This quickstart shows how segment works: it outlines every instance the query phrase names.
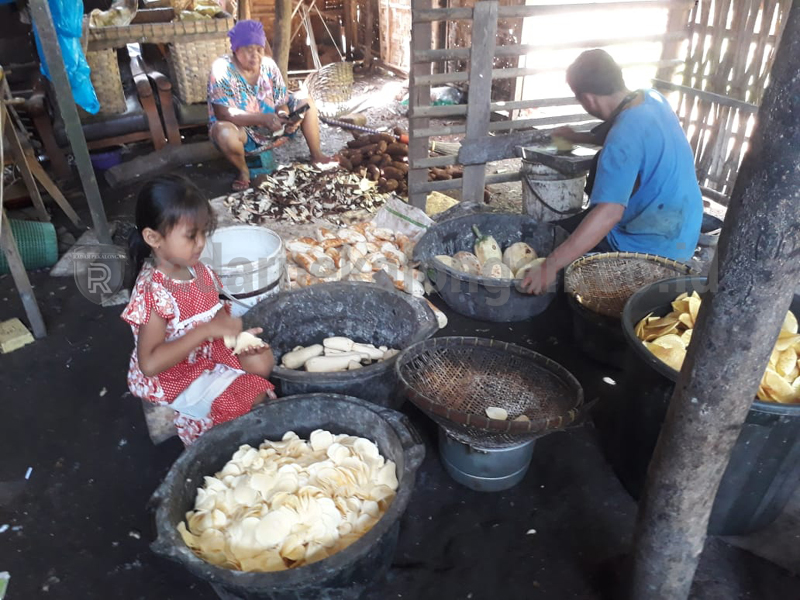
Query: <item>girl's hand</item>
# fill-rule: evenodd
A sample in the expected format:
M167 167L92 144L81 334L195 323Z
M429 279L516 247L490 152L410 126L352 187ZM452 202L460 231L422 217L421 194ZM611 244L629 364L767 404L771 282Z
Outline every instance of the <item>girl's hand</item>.
M242 320L231 316L224 310L219 310L213 319L205 325L207 337L214 339L220 339L226 336L237 336L242 330Z
M262 354L266 352L271 352L271 348L268 343L264 342L264 345L246 350L242 351L239 355L241 359L242 356L250 356ZM252 328L245 331L256 336L263 332L263 328Z

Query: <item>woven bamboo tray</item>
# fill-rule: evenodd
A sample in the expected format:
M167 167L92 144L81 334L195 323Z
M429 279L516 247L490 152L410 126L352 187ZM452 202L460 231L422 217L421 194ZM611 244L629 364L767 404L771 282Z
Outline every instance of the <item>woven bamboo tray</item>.
M472 337L444 337L430 339L413 345L401 353L395 366L399 381L409 400L445 429L450 437L467 444L476 444L483 448L500 448L537 438L546 433L569 426L577 420L583 409L583 391L576 378L563 367L544 356L522 347L491 339ZM484 412L490 406L506 409L512 418L522 414L528 417L527 421L489 419Z
M632 294L644 286L653 282L682 275L696 274L696 271L686 264L659 256L640 253L614 252L595 254L579 258L567 267L564 280L565 292L576 300L580 305L593 312L615 318L620 318L625 304Z
M144 23L120 27L88 28L88 47L89 51L115 48L121 48L130 43L186 43L192 41L214 40L227 37L227 32L234 26L234 19L211 19L196 21L174 21L167 23Z

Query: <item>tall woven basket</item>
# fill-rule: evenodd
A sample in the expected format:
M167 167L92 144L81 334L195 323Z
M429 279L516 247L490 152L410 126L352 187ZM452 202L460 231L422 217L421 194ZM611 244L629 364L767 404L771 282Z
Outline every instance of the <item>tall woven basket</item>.
M99 101L101 114L118 114L126 112L126 104L117 57L117 51L113 48L96 51L90 51L86 53L87 62L90 68L90 78Z
M209 74L213 63L217 58L230 53L230 43L227 37L222 38L170 44L170 56L169 63L172 83L176 86L176 93L183 102L189 104L207 102L207 90Z
M305 83L310 95L314 100L320 113L324 116L330 118L336 118L349 112L348 104L352 97L354 79L352 63L344 62L339 62L326 65L308 76Z

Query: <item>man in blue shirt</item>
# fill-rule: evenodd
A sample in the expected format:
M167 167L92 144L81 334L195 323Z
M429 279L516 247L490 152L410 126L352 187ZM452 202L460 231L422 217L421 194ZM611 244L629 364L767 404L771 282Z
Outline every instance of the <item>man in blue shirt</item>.
M543 293L556 279L557 273L579 257L600 245L613 251L642 252L683 261L692 258L699 236L703 211L703 203L695 172L692 151L676 116L664 97L654 90L629 91L625 86L621 70L610 55L602 50L590 50L580 55L567 71L567 81L579 102L588 113L605 122L590 133L579 133L566 126L552 133L575 143L602 144L596 170L590 176L590 210L567 240L550 254L540 268L529 273L521 285L530 293Z

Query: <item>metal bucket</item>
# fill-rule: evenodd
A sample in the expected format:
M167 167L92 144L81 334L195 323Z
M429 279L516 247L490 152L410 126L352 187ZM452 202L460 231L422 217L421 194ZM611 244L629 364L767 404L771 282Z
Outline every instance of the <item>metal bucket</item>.
M524 160L520 171L522 183L523 207L524 213L533 217L539 222L552 222L559 221L580 213L584 208L585 175L578 176L566 175L542 164Z
M286 259L282 241L278 234L266 228L247 225L241 225L221 228L214 232L208 239L200 259L215 271L220 279L223 289L245 306L236 303L232 304L232 316L242 316L251 307L263 300L279 293L285 270Z
M505 490L517 485L524 477L529 467L532 458L535 440L529 440L521 443L499 448L482 448L464 443L453 438L446 433L443 428L439 426L439 447L441 460L447 472L455 481L475 491L494 492Z

